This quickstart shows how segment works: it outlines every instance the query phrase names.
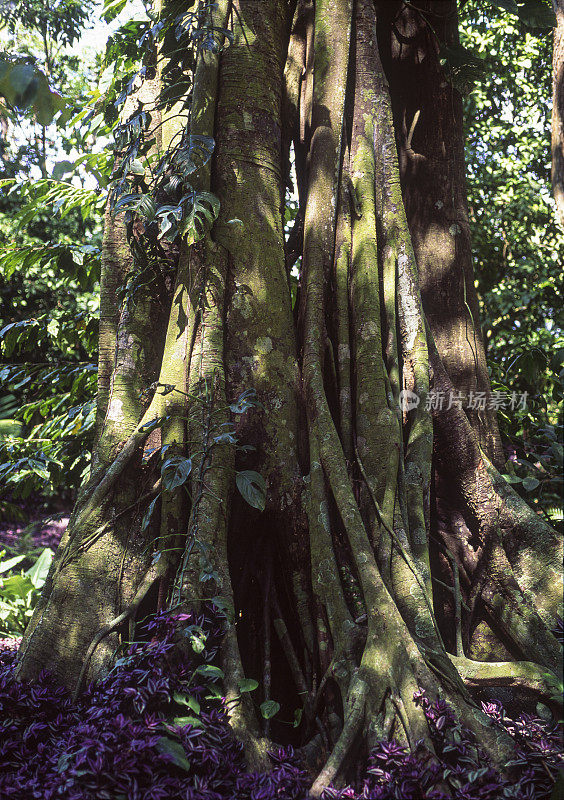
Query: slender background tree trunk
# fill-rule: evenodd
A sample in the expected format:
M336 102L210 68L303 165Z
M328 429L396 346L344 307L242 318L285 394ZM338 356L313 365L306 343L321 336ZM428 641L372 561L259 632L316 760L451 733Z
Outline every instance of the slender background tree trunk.
M554 32L553 61L553 98L552 121L552 182L558 217L560 224L564 229L564 4L563 0L553 0L557 21L557 26Z

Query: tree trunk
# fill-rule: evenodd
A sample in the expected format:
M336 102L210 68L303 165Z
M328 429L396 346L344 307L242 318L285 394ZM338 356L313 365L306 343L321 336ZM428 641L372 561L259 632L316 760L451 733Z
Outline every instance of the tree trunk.
M552 184L557 213L560 224L564 229L564 5L563 0L553 0L554 9L556 14L557 26L554 31L553 60L553 96L552 119Z
M430 391L489 392L473 279L466 209L460 97L445 82L425 14L446 15L438 36L457 36L452 2L420 3L421 8L359 0L300 0L223 0L212 13L215 30L228 26L234 39L227 49L199 54L184 139L178 118L163 106L162 135L153 147L181 162L195 137L215 136L215 158L190 175L195 192L215 192L222 208L212 228L193 245L178 239L164 251L138 213L130 225L131 265L123 247L123 223L108 216L102 289L105 299L100 353L99 430L90 481L84 488L19 652L19 676L32 679L47 664L74 691L106 669L127 620L133 624L139 610L212 598L236 612L226 618L222 660L227 698L235 701L244 675L262 676L262 700L277 699L289 710L301 702L304 715L294 743L307 744L321 727L331 745L316 754L321 770L311 787L314 796L350 766L352 746L392 735L405 742L431 742L424 715L413 699L417 688L444 693L498 765L505 763L509 742L478 710L467 688L507 681L538 687L542 669L557 670L558 644L552 632L561 601L557 536L512 491L497 471L501 453L495 415L458 407L431 408ZM284 245L283 210L290 144L294 145L303 235L297 299L292 309L291 248ZM259 723L247 693L230 714L234 731L245 743L249 764L264 766L267 739L284 739L283 725ZM488 669L465 657L475 653L476 629L486 622L493 641L486 655L506 654L507 663ZM115 287L146 273L154 277L116 304ZM172 463L181 463L189 482L174 486L167 478ZM400 407L401 392L420 398L412 407ZM157 268L145 256L158 251ZM266 482L263 502L257 471ZM516 657L536 663L513 666Z

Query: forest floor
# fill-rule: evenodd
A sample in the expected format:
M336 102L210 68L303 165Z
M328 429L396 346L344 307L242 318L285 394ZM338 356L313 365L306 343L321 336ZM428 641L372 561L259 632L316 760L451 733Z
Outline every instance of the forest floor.
M29 521L24 524L10 521L0 522L0 550L4 546L18 551L33 548L48 547L55 550L69 521L69 511L63 511L46 515L36 510L29 516Z

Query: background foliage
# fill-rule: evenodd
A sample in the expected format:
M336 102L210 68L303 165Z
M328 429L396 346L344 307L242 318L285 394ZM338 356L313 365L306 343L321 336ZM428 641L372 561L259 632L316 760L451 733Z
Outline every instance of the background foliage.
M94 415L93 402L96 378L97 298L103 193L110 157L104 150L103 131L90 110L100 95L95 88L99 65L95 58L82 60L74 50L93 6L90 2L63 1L52 4L20 2L5 4L1 41L0 63L11 65L0 85L5 103L0 105L0 328L2 359L0 370L0 508L6 518L17 516L18 507L13 501L33 495L36 500L53 498L56 493L69 495L80 482L87 466ZM16 68L26 69L25 79L35 75L19 96L14 96L13 75ZM45 105L44 94L60 97L59 105L47 116L37 111Z
M461 42L483 62L483 72L465 99L469 201L477 285L481 299L482 323L494 391L527 393L526 409L500 410L499 421L509 461L506 476L525 498L558 525L562 520L562 411L564 367L564 341L562 316L564 233L557 224L550 187L550 135L552 38L550 5L522 4L519 15L502 11L512 3L497 3L501 8L497 13L489 2L466 3L461 19Z

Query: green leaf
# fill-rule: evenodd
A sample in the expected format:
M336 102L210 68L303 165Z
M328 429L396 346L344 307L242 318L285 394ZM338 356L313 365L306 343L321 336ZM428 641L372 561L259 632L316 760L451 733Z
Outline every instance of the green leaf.
M215 680L224 678L224 674L222 670L214 665L208 664L200 665L195 672L203 676L211 678Z
M522 481L523 488L527 491L531 491L535 489L540 485L540 481L533 477L527 477Z
M160 494L153 499L149 505L145 514L143 517L141 525L141 530L146 530L150 522L157 501L160 496Z
M444 65L447 77L452 86L459 91L461 95L465 96L471 92L475 84L482 80L486 71L486 63L474 53L461 45L455 44L450 46L443 46L439 54L441 61Z
M184 747L179 743L167 737L161 737L156 744L156 748L161 754L166 755L171 762L180 768L188 772L190 768L190 763L186 757Z
M120 12L124 9L127 3L127 0L105 0L103 10L101 15L106 22L110 22L118 16Z
M549 28L556 27L557 23L556 16L551 6L543 0L526 0L518 9L518 15L522 22L529 27L534 28Z
M54 179L59 180L65 175L74 172L75 168L74 162L67 160L61 160L55 164L52 174Z
M0 595L13 598L26 599L29 593L34 590L34 586L29 577L20 575L13 575L4 579L0 579Z
M246 470L237 473L236 478L236 484L239 491L247 503L260 511L264 511L266 502L266 484L264 479L258 472Z
M293 727L295 728L299 727L301 723L303 712L303 708L299 708L294 710L294 716Z
M211 601L214 606L220 613L224 614L227 619L231 622L233 622L235 618L235 612L233 604L228 598L221 596L216 596L211 599Z
M0 563L0 574L7 572L12 569L26 557L25 554L23 555L16 556L5 561Z
M251 692L257 689L259 685L258 681L254 679L243 679L239 684L239 689L241 693Z
M198 701L193 697L191 696L187 698L186 705L194 711L194 713L198 715L200 712L200 705Z
M204 727L202 721L196 717L191 715L186 716L182 716L173 718L173 724L179 727L183 727L187 725L191 725L193 727L200 728Z
M508 473L504 473L503 476L508 483L514 484L521 483L523 479L520 477L514 474Z
M187 145L178 149L173 158L173 162L176 169L183 178L187 178L190 174L206 164L212 156L214 148L214 141L212 137L197 134L189 135Z
M219 213L220 205L218 198L210 192L200 192L194 198L189 212L179 226L179 231L185 238L187 245L189 246L202 239L211 228Z
M515 0L488 0L489 4L502 10L507 11L515 15L519 14L518 13L518 8Z
M200 714L200 704L194 696L185 695L177 691L173 693L173 697L174 701L181 705L185 705L191 709L196 714Z
M172 457L163 463L161 470L163 485L166 490L172 491L185 483L191 472L192 463L190 458L176 457Z
M149 195L142 195L138 205L138 213L144 217L146 221L151 222L155 217L157 209L156 204L153 198Z
M256 396L256 391L253 389L247 389L237 398L236 402L230 405L229 407L232 412L236 414L241 414L254 407L260 406Z
M29 87L36 74L33 66L26 64L17 64L9 71L9 81L12 88L16 95L24 95L26 91Z
M269 719L275 716L279 712L280 708L280 704L278 702L271 700L263 702L260 706L261 713L264 719Z
M42 125L46 126L50 124L56 114L66 106L65 100L57 93L52 91L49 86L47 79L41 74L38 78L37 91L34 98L33 110L38 122Z
M21 423L17 420L13 419L0 419L0 439L11 436L15 437L20 436L22 431L22 427Z
M184 632L186 637L190 640L190 643L194 652L200 654L204 649L207 636L199 626L189 626Z
M34 564L25 574L31 581L34 587L38 589L44 585L53 557L53 551L49 548L44 548Z
M145 168L142 163L139 159L133 159L129 165L129 173L140 176L145 176Z

